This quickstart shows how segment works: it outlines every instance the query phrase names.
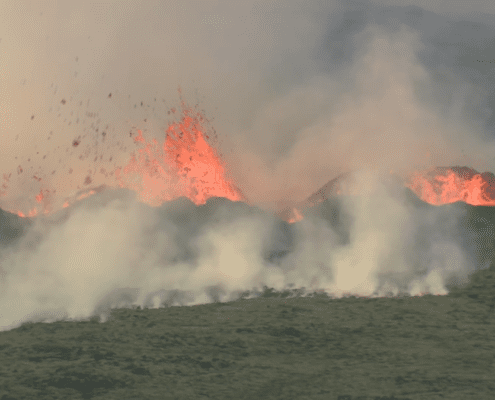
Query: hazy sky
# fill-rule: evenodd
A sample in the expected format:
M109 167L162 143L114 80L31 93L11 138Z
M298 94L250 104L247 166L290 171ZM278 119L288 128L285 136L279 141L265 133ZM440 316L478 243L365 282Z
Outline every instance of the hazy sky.
M171 115L166 112L179 105L177 90L180 84L184 100L191 105L198 104L219 136L217 146L234 180L254 204L302 199L341 172L366 167L404 172L434 165L460 164L483 170L495 171L493 142L495 95L495 33L495 5L490 1L213 1L0 1L0 172L11 175L3 202L33 202L40 188L48 187L62 194L83 186L88 175L92 184L111 183L103 174L126 162L135 147L128 132L143 128L145 137L162 140ZM74 140L81 141L78 147L71 146Z

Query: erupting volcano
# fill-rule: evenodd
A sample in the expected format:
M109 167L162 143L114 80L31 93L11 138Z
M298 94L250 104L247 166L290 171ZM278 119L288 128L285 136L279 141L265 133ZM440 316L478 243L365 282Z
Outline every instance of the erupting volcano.
M246 201L245 195L226 177L225 166L217 152L207 141L210 137L206 132L207 121L201 113L187 106L183 100L181 104L182 116L179 122L170 123L162 145L155 137L148 143L140 129L134 139L134 144L144 146L137 150L137 155L133 152L125 166L116 168L113 175L118 187L134 190L138 193L139 200L153 206L160 206L164 202L185 196L197 205L204 204L210 197L220 197L235 201ZM33 217L41 213L46 214L54 211L52 201L56 193L56 189L43 187L34 198L41 208L34 207L26 213L19 210L10 211L22 217ZM111 183L97 187L81 190L69 198L64 198L63 207L67 207L75 202L115 185ZM12 174L4 174L4 189L8 188L8 183ZM39 182L43 179L34 175L33 179ZM87 178L85 184L91 183L91 179ZM177 111L172 109L173 114Z
M165 139L162 144L155 138L148 142L143 136L142 130L138 130L133 140L135 144L142 147L131 154L126 166L116 168L113 174L113 183L87 188L64 200L63 207L67 207L75 202L113 186L134 190L137 194L140 201L155 207L180 197L186 197L197 205L203 205L210 197L221 197L233 201L249 202L242 192L226 175L226 166L216 149L207 141L211 138L207 133L207 121L202 113L188 106L181 100L182 115L179 122L170 123L165 133ZM437 167L422 171L414 171L406 179L395 176L391 170L387 179L412 191L418 198L427 203L438 206L461 201L474 206L495 206L495 175L490 172L480 173L472 168L455 166L453 167ZM304 210L310 208L331 197L355 195L364 195L363 191L356 182L352 171L341 175L331 180L303 201L277 212L278 217L292 224L303 219ZM42 206L41 210L35 207L25 213L20 210L9 211L23 217L33 217L41 213L45 215L54 211L52 202L57 190L41 186L38 194L33 198ZM3 189L7 189L9 180L13 174L4 174ZM37 182L42 181L38 176L32 176ZM92 180L87 178L86 186Z
M495 298L495 66L495 18L493 1L285 0L209 1L187 0L107 1L34 1L0 0L0 335L0 400L19 398L276 398L400 399L493 398L492 357Z
M458 202L462 202L475 206L495 206L495 175L490 172L480 173L472 168L455 166L456 167L437 167L422 171L416 171L404 179L397 176L391 171L389 176L380 177L389 185L400 186L410 189L419 199L429 204L438 206ZM373 195L365 192L357 183L354 174L350 172L341 175L331 180L303 201L279 211L278 215L283 219L291 223L299 221L303 218L304 210L312 207L331 197L346 196Z

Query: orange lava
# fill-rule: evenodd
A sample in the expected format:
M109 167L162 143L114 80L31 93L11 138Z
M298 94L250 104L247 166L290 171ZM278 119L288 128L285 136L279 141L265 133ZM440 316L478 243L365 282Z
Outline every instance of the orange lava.
M141 144L145 146L131 154L130 161L122 168L116 168L113 178L116 180L107 187L115 186L135 190L138 194L139 200L152 206L158 206L165 202L181 197L187 197L197 205L205 204L210 197L223 197L233 201L246 201L241 191L227 179L224 164L215 150L206 140L210 138L206 133L205 127L207 120L198 112L187 106L181 100L182 110L182 119L178 122L170 124L166 132L165 141L161 144L155 139L148 143L140 130L134 140L135 144ZM32 208L26 213L19 210L8 210L22 217L33 217L40 214L48 214L54 211L52 201L56 191L42 188L35 197L38 206ZM61 207L65 208L77 201L103 190L103 185L99 188L90 188L60 202ZM3 189L8 189L8 183L12 174L4 174L4 180ZM41 178L35 176L32 178L40 182ZM2 191L0 195L7 194Z
M416 172L410 176L406 185L422 200L433 205L442 205L461 201L471 205L480 206L495 206L495 176L488 172L480 173L470 168L464 167L437 167L430 170L420 172Z
M422 201L434 205L442 205L461 201L474 206L495 206L495 175L489 172L480 173L473 169L466 167L437 167L428 170L413 172L405 181L401 180L402 184L412 190ZM290 223L294 223L303 219L304 211L316 205L329 198L344 195L348 196L359 195L359 188L355 186L355 180L351 173L345 173L330 181L310 196L306 200L291 207L287 207L277 213L280 218ZM390 171L391 177L394 171Z
M303 219L303 215L301 213L297 208L293 207L290 212L290 216L287 220L288 223L293 223L301 221Z
M132 153L130 159L124 167L116 169L108 186L87 187L93 181L88 175L83 185L87 188L57 203L60 207L64 208L107 187L116 186L133 190L137 192L139 200L152 206L157 206L180 197L187 197L197 205L205 204L210 197L222 197L234 201L247 201L240 190L227 178L225 166L218 153L208 142L209 137L206 130L207 121L202 114L185 105L181 99L182 117L179 122L169 124L162 144L154 137L149 143L143 136L142 131L138 130L138 135L134 139L134 143L143 147ZM468 167L438 167L423 171L415 171L405 180L400 179L399 183L409 188L423 201L433 205L441 205L460 201L477 206L495 206L495 175L488 172L480 173ZM360 189L357 185L352 173L345 173L330 181L302 202L285 207L277 213L280 218L290 223L301 221L304 217L304 211L331 197L346 195L359 195ZM33 217L40 214L48 214L52 212L56 191L43 187L35 197L38 207L33 207L25 213L19 210L9 211L21 217ZM4 173L0 196L5 196L12 173ZM79 147L80 140L74 140L72 146ZM43 179L35 174L32 178L39 182ZM17 174L21 174L23 170L19 164ZM395 176L391 170L391 176Z
M192 115L191 109L184 109L184 115L181 122L170 125L163 145L159 145L155 138L148 144L139 130L134 142L145 144L144 148L138 150L138 156L133 153L129 162L125 167L116 171L116 179L120 187L132 189L138 192L139 200L153 206L158 206L165 202L183 196L187 197L197 205L203 204L211 197L224 197L233 201L247 201L238 188L226 179L224 165L215 150L206 141L201 123L203 117L198 113ZM495 206L495 175L489 172L482 173L467 167L436 167L431 169L412 173L403 184L410 189L424 202L434 205L442 205L460 201L477 206ZM289 223L293 223L303 220L304 208L309 208L330 197L354 194L352 174L345 174L332 180L303 202L278 212L278 216ZM10 211L22 217L34 217L40 213L49 214L48 190L41 190L35 198L38 203L44 203L44 209L41 213L34 207L26 213L19 211ZM73 199L64 201L63 207L67 207L74 202L90 196L104 189L99 188L76 195Z
M140 131L133 141L145 143L145 147L138 150L138 157L133 153L129 162L122 170L118 169L115 174L120 187L130 188L136 191L141 201L153 206L158 206L165 202L183 196L188 198L197 205L203 204L211 197L223 197L233 201L240 201L245 200L240 191L230 182L226 179L224 165L217 153L207 142L202 124L204 120L200 113L195 113L183 104L183 117L181 123L173 123L168 128L164 144L160 146L155 138L148 144Z

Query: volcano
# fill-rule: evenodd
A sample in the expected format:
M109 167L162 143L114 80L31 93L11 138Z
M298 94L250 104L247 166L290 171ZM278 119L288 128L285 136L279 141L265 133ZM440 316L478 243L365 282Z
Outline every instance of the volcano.
M417 171L410 174L405 178L400 177L392 172L378 176L380 183L386 187L389 193L403 196L407 201L419 207L423 203L438 206L459 202L465 203L474 206L490 207L495 205L495 175L489 171L481 173L469 167L453 166L455 167L437 167L422 171ZM307 210L331 198L366 195L370 195L369 190L360 185L356 178L359 171L342 173L329 181L304 200L281 210L276 214L281 218L289 222L295 222L300 221Z
M228 174L228 167L215 147L216 133L198 106L191 107L180 97L180 113L177 120L168 123L164 141L145 137L142 130L130 133L134 145L139 146L130 156L124 165L116 166L112 172L93 164L90 172L79 185L71 179L50 180L40 171L32 176L36 193L32 198L37 205L22 209L6 209L22 217L32 217L42 214L49 214L108 188L117 187L136 191L139 201L154 207L181 197L186 197L196 205L204 205L209 198L215 197L252 204ZM419 201L438 206L458 202L476 206L495 206L495 175L489 171L481 173L469 167L453 166L414 171L407 176L399 176L393 173L377 174L371 171L369 177L360 177L363 171L349 171L332 179L305 199L280 210L276 213L282 220L292 223L302 220L307 210L330 198L366 195L372 195L373 189L370 185L376 179L391 192L408 198L411 203ZM3 173L3 183L0 197L8 193L13 171ZM62 195L62 189L68 181L74 189L70 195ZM71 151L81 151L81 138L74 139ZM106 177L104 183L97 185L93 178L97 173ZM177 109L172 107L168 113L176 114ZM18 175L24 171L19 164ZM71 167L67 173L72 174Z
M385 296L403 293L414 295L430 293L445 294L452 288L467 284L470 274L491 264L495 254L495 224L494 175L465 167L440 167L411 174L407 177L367 170L346 172L329 181L305 199L277 212L257 209L226 176L227 167L195 120L186 116L181 122L172 126L164 142L146 141L140 131L134 142L144 145L116 175L117 187L108 185L90 187L77 191L67 198L62 208L27 216L0 210L0 273L4 285L11 281L11 296L18 296L25 284L23 270L27 268L32 275L33 293L25 296L25 307L12 318L17 321L34 312L31 303L45 308L44 298L49 298L54 307L65 307L65 296L74 291L67 314L72 318L87 316L128 303L159 304L173 302L178 291L184 304L192 304L204 298L235 295L240 291L258 292L264 286L280 291L293 286L310 291L324 291L332 295ZM140 297L124 290L135 287ZM94 281L103 282L97 291L93 290ZM48 197L38 196L37 201L44 205ZM45 285L37 288L39 278ZM63 281L61 291L55 288Z
M348 245L355 220L348 207L349 203L385 194L404 205L419 227L410 244L418 253L422 253L428 242L434 242L438 234L453 241L459 241L466 252L471 258L470 262L478 268L484 268L491 264L495 254L495 194L494 188L495 176L489 172L480 173L472 168L456 166L454 167L439 167L411 174L405 179L393 173L378 175L370 173L350 172L344 173L329 181L304 200L277 212L278 217L292 224L299 222L305 218L325 220L338 237L341 245ZM432 227L432 218L436 221ZM438 233L432 233L438 227Z
M138 129L133 138L133 144L140 147L131 153L126 164L107 172L104 167L97 173L106 177L105 184L92 185L94 176L87 175L81 184L67 196L61 196L57 186L66 186L66 182L59 182L48 187L44 174L40 172L32 177L39 189L34 198L36 205L27 210L7 209L21 217L32 217L43 214L50 214L68 206L82 199L100 192L107 188L118 187L135 191L141 202L157 207L166 202L185 196L196 205L203 205L209 198L220 197L235 201L247 202L245 195L227 176L225 163L213 145L215 133L209 126L209 122L197 108L190 107L181 99L181 116L179 120L169 123L164 140L159 142L155 137L148 141L143 135L143 131ZM0 196L5 196L8 192L12 172L3 174L4 182ZM80 139L73 141L72 147L80 149ZM71 179L66 179L72 184L77 184ZM175 115L176 109L172 107L171 112ZM99 170L94 164L92 171ZM24 170L19 166L19 175ZM129 134L132 138L134 132ZM71 167L69 174L73 172Z
M116 169L104 174L103 185L87 175L79 185L68 178L72 190L67 197L62 182L37 174L31 187L35 208L0 212L0 273L6 276L2 284L9 285L11 298L24 297L23 309L11 317L16 321L44 307L48 297L54 307L64 308L71 318L89 315L125 303L159 304L173 301L175 290L184 294L184 305L221 296L234 296L240 291L258 292L265 286L281 291L293 286L310 291L324 291L330 295L382 296L401 293L415 295L428 293L445 294L449 285L465 284L469 274L491 262L494 256L495 220L495 176L488 172L480 173L468 167L439 167L402 176L370 170L348 171L332 179L303 200L276 212L256 208L230 175L228 167L215 145L215 136L201 112L182 103L182 115L165 129L165 138L145 137L145 130L130 131L136 151ZM3 189L9 190L11 173L5 173ZM24 289L27 269L33 294ZM120 292L135 287L140 297ZM102 282L96 290L93 282ZM79 143L73 152L81 151Z

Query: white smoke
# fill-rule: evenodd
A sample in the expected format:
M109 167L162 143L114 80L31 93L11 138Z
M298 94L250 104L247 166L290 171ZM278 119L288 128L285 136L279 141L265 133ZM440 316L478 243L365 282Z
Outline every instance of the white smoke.
M467 249L444 232L459 232L456 222L459 215L434 210L420 214L420 224L414 221L414 211L402 197L393 197L371 172L362 172L355 180L362 187L369 186L369 193L346 199L341 205L353 222L346 227L349 238L342 240L342 234L318 211L294 225L280 221L272 213L240 203L234 203L224 199L212 199L199 208L184 198L154 208L138 202L135 192L123 189L104 191L50 216L35 218L15 240L0 249L1 278L0 329L12 328L26 321L68 319L85 319L97 314L105 321L111 308L135 305L143 307L198 304L232 300L249 291L252 296L268 287L276 290L301 289L304 296L318 290L334 297L346 295L367 296L447 294L446 284L460 278L465 280L474 269L467 260ZM419 236L428 238L426 245L416 243Z

